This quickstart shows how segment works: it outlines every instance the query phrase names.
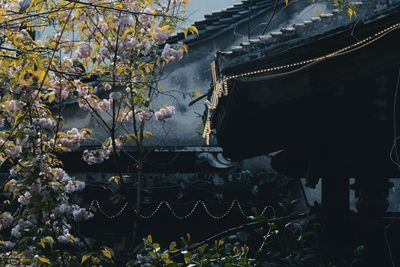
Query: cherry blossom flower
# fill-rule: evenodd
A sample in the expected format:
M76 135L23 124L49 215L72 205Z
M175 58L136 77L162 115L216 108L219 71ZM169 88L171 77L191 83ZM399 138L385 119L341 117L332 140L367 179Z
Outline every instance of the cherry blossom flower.
M159 48L175 30L182 9L172 6L168 9L165 2L156 3L131 0L106 4L118 9L122 8L129 12L117 12L104 8L96 9L93 4L98 0L89 0L85 8L77 8L73 5L64 6L56 0L52 5L38 6L43 12L50 11L51 17L40 16L40 25L53 25L55 33L36 40L20 25L25 25L27 12L37 12L28 8L24 0L4 1L0 5L8 8L0 20L6 25L11 18L16 26L3 26L0 36L2 46L19 49L18 54L5 50L4 64L0 67L4 86L0 99L0 127L6 126L0 134L0 145L4 148L0 155L0 164L7 160L11 180L5 184L4 196L12 203L9 207L20 206L14 218L9 212L0 212L1 251L5 252L9 249L34 261L46 256L54 266L59 266L61 262L59 243L67 254L72 251L80 260L79 248L84 247L81 240L73 236L72 221L81 222L94 216L89 210L75 203L79 198L75 194L84 191L85 183L69 176L61 167L63 162L59 156L63 152L77 150L89 137L91 131L77 128L63 130L63 105L67 100L76 101L85 112L98 115L108 121L112 107L118 107L116 117L121 123L127 120L141 124L155 118L161 122L171 117L176 112L173 106L162 107L156 112L149 109L148 91L153 85L153 74L160 75L166 63L179 60L182 56L181 47L168 45L159 54ZM131 140L129 133L113 140L108 135L98 150L84 151L83 158L89 165L103 163L112 154L121 151L125 142ZM50 236L56 241L51 250L48 244L44 247L41 239ZM72 27L80 32L68 39ZM170 5L181 5L183 0L173 0ZM152 72L147 70L150 65L156 66ZM64 265L71 265L66 257ZM116 54L115 64L110 63ZM130 109L134 100L135 110ZM28 245L24 244L24 240L29 240ZM10 136L10 128L15 129ZM50 59L51 68L47 68Z
M65 192L70 194L73 193L81 191L85 188L85 183L81 181L75 180L77 181L73 181L72 180L68 181L66 186L65 187Z
M112 104L110 103L112 102L106 99L104 99L100 101L97 106L98 106L98 110L107 111L105 112L110 112Z
M63 232L62 235L58 236L57 238L58 242L62 244L66 244L71 242L75 239L70 233L69 229L65 228L64 230L63 228Z
M125 48L129 49L134 48L136 48L137 47L139 43L137 39L134 37L132 37L128 39L125 44Z
M88 95L84 97L82 98L84 99L79 99L79 107L82 109L90 111L95 110L95 111L99 111L97 107L98 107L98 99L92 96L93 95Z
M153 28L152 35L155 41L159 44L163 44L168 39L169 35L167 31L157 26Z
M92 49L89 44L85 42L81 42L79 47L76 52L76 54L77 58L81 59L85 59L90 57L92 52Z
M59 217L60 217L66 214L72 213L73 209L72 206L66 203L62 203L61 205L57 207L54 211L54 214Z
M137 116L139 121L149 121L153 116L153 112L147 111L148 110L143 110L139 112L138 111Z
M3 212L5 213L0 214L0 231L7 228L12 225L14 217L8 212Z
M166 106L168 107L160 108L160 110L155 112L155 116L156 120L161 121L165 121L167 119L172 117L175 113L175 107L173 106Z
M102 148L110 154L114 151L113 143L111 137L109 138L107 138L105 142L102 144ZM122 141L119 139L117 138L114 140L115 144L115 148L116 152L119 152L122 148Z
M19 219L17 224L12 228L11 233L12 236L18 239L19 238L23 235L22 234L21 232L23 232L27 229L33 226L32 222L31 222L28 220Z
M144 39L139 45L139 50L142 55L146 56L150 54L152 46L151 45L150 41L146 39Z
M111 55L109 49L105 47L101 47L100 49L100 53L102 57L106 59L111 60Z
M22 101L18 100L12 100L7 102L9 103L11 108L14 112L19 110L23 108L26 104Z
M75 210L72 212L73 218L75 221L79 222L87 220L93 217L93 214L89 212L86 209L80 208L76 210Z
M183 52L177 49L172 48L170 44L166 43L164 47L162 53L162 57L167 61L177 61L181 60L183 56Z
M114 92L110 93L109 97L111 101L113 100L117 100L121 99L122 95L122 93L120 92Z
M104 89L104 90L108 91L112 89L112 85L109 83L105 83L103 87Z
M75 150L79 148L82 141L84 141L87 137L88 134L84 132L80 132L75 128L72 129L68 131L67 130L66 136L63 137L58 140L59 144L67 151L71 151Z
M140 22L144 24L144 25L148 25L149 24L151 19L151 15L155 13L154 12L150 7L146 7L143 11L144 15L143 13L139 18Z
M100 28L103 32L103 33L109 30L109 27L107 23L106 22L102 22L104 23L101 23Z
M87 96L89 92L89 88L88 86L84 86L78 85L76 89L79 97L85 97Z
M10 149L6 149L5 151L6 155L12 158L17 158L19 156L22 151L22 147L18 145L16 146L15 146Z
M31 193L27 191L28 192L26 192L18 198L18 202L23 205L27 205L29 201L32 196Z
M128 26L132 26L134 23L134 19L132 15L130 14L126 15L121 16L119 23L119 26L123 28Z
M109 158L109 151L102 149L97 149L99 150L88 151L90 150L85 150L83 153L83 158L85 162L86 162L90 165L103 163L105 160Z
M48 129L51 129L55 127L57 123L56 121L50 118L36 118L32 120L33 125Z

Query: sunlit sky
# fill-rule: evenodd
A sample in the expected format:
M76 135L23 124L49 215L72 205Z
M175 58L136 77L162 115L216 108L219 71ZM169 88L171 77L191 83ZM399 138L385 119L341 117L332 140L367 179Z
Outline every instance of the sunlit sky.
M214 11L218 11L236 3L240 3L242 1L238 0L191 0L189 4L188 11L189 21L187 22L191 23L194 21L199 20L203 18L205 14L208 14Z

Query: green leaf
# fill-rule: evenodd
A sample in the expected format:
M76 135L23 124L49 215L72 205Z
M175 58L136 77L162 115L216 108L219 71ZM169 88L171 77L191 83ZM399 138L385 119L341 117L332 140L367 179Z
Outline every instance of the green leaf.
M144 131L143 134L144 137L153 137L153 133L149 131Z
M92 257L94 253L92 252L90 253L85 254L82 256L81 263L87 262L86 261Z
M107 258L111 260L113 257L113 252L111 248L105 247L101 250L101 251L104 257L105 256Z
M179 249L176 248L177 245L176 242L172 242L171 244L170 242L169 248L169 252L171 253L175 253L179 252Z
M37 258L39 262L39 263L51 265L51 263L49 259L43 256L38 256Z
M120 176L113 176L108 179L109 182L113 182L117 184L118 186L120 183L120 179L121 181Z
M45 237L40 239L39 243L44 249L46 246L47 243L52 249L54 242L54 241L53 237L49 236L47 236Z

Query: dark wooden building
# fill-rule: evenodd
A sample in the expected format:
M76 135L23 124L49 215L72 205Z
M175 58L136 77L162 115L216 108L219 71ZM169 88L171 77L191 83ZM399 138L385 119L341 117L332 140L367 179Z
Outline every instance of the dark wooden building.
M399 177L399 134L400 110L397 106L400 75L400 2L395 2L366 1L351 3L356 7L357 15L351 18L347 12L334 9L310 20L294 24L249 41L227 52L218 53L215 60L214 89L209 98L204 137L215 136L226 157L237 160L278 151L271 160L275 169L292 177L306 177L309 186L314 186L322 177L322 207L320 215L327 229L325 239L328 248L343 246L348 241L346 237L360 235L359 239L366 243L370 253L369 266L389 266L400 261L390 253L397 247L391 243L394 236L387 235L388 222L384 218L390 215L385 212L388 206L389 178ZM349 178L356 178L351 188L356 191L358 214L351 214L349 210ZM329 257L338 257L341 252L336 251Z

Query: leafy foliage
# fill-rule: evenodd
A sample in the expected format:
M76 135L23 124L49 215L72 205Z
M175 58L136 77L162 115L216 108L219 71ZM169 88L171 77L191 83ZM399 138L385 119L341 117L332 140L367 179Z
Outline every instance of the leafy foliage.
M117 157L123 146L134 141L138 147L142 147L145 138L152 138L152 133L146 129L146 122L154 118L163 123L174 115L174 106L165 105L154 111L152 103L160 91L158 84L163 75L163 69L170 62L179 61L188 49L182 44L170 45L165 43L169 36L178 30L180 23L185 17L186 0L88 1L62 0L58 1L28 0L0 1L0 162L10 169L9 177L2 187L4 201L1 208L0 219L0 266L28 265L33 266L106 266L114 263L114 254L111 248L96 246L79 231L79 223L93 217L92 211L78 205L76 194L85 188L85 183L70 177L65 171L59 157L62 153L77 150L84 141L97 137L91 129L64 128L63 110L68 103L74 102L94 117L108 135L97 150L83 152L83 159L89 164L98 164L112 157ZM108 179L118 186L124 186L121 173ZM144 158L132 159L132 167ZM198 30L192 27L186 31L193 34ZM126 130L127 124L131 125L134 131Z

